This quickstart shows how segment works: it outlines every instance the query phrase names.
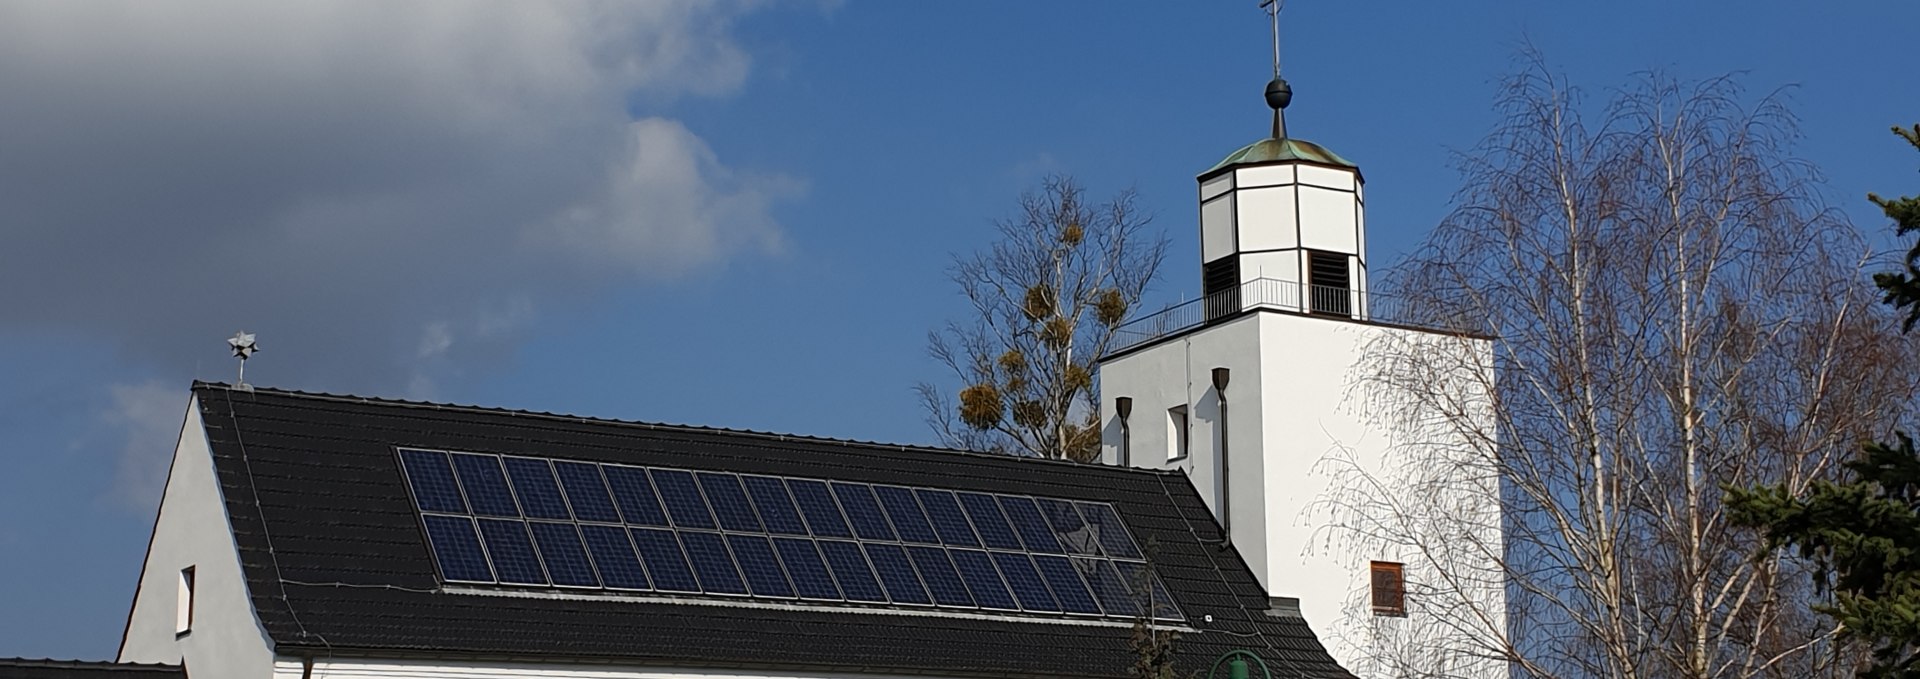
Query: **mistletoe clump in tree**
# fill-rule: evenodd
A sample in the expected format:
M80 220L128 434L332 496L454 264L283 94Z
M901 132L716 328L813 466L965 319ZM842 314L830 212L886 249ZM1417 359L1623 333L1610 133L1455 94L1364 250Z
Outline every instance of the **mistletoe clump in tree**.
M1016 216L997 222L1001 238L986 250L957 258L950 275L972 307L972 318L929 334L929 353L949 368L960 383L958 390L923 382L917 388L932 427L946 445L974 450L1087 461L1098 455L1099 439L1095 362L1110 346L1116 332L1156 274L1168 245L1164 234L1146 232L1149 218L1136 209L1132 192L1122 192L1106 202L1088 203L1083 189L1068 177L1051 177L1038 190L1023 195Z

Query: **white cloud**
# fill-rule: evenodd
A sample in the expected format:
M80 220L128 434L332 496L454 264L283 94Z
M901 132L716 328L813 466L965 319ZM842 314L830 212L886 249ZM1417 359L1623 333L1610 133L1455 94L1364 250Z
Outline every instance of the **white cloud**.
M0 331L49 328L107 338L125 352L167 371L191 364L237 328L259 331L268 352L248 374L290 386L374 391L432 384L431 372L506 357L545 301L699 270L736 257L779 252L782 235L771 206L800 190L797 179L730 167L697 135L675 119L632 115L628 106L659 107L684 97L728 96L740 90L751 65L731 26L756 3L653 0L646 2L268 2L229 0L62 2L0 3L0 170Z
M153 381L137 384L117 384L109 387L111 409L103 415L104 421L121 436L122 442L116 463L110 498L120 507L149 513L157 505L165 485L175 447L183 425L190 399L175 385Z

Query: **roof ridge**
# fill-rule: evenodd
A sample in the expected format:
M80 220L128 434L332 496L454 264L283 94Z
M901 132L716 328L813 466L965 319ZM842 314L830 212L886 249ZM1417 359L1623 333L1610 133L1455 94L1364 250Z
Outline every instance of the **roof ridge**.
M1158 476L1173 475L1175 471L1085 463L1063 460L923 445L786 433L747 429L620 419L491 406L461 404L250 386L248 390L238 390L228 383L193 380L193 389L214 389L260 393L342 403L370 404L539 418L562 421L748 437L776 440L856 446L870 449L968 456L1003 461L1083 467L1105 473L1137 473Z
M155 663L123 662L108 660L92 660L18 657L0 657L0 665L15 666L84 666L110 668L139 669L176 669L182 666L177 664Z

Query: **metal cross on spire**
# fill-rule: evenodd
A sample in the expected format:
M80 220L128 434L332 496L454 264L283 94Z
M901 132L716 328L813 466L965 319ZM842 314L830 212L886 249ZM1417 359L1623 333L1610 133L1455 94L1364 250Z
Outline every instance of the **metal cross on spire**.
M1272 31L1273 55L1273 78L1268 84L1265 94L1266 101L1273 110L1272 138L1283 139L1287 137L1283 110L1291 102L1292 92L1290 86L1281 75L1280 40L1278 17L1284 5L1284 0L1261 0L1260 7L1269 14Z

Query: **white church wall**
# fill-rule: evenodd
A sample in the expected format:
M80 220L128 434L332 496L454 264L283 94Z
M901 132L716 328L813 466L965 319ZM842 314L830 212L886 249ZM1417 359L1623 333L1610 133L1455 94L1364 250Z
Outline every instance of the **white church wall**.
M1234 170L1231 174L1237 175L1236 185L1245 188L1295 184L1297 180L1294 165L1290 164L1247 167Z
M1299 165L1297 170L1300 183L1308 185L1347 191L1354 191L1356 179L1352 171L1329 168L1311 165Z
M1243 282L1264 278L1288 282L1297 282L1301 280L1301 265L1302 251L1295 249L1247 254L1241 256L1241 277ZM1299 288L1289 285L1274 285L1268 284L1250 291L1250 296L1242 301L1247 304L1264 303L1289 304L1297 307L1301 302Z
M1358 253L1357 212L1354 193L1344 191L1303 186L1299 188L1300 238L1302 247L1337 252Z
M1201 205L1201 230L1202 262L1210 262L1233 253L1235 247L1235 239L1233 217L1235 202L1233 193L1229 193Z
M903 675L876 673L803 672L758 672L740 669L715 669L627 667L606 664L526 663L493 662L485 663L466 663L444 660L360 660L314 659L309 672L306 659L282 657L272 665L272 679L653 679L908 679ZM939 675L914 674L911 679L940 679ZM196 670L194 679L200 676Z
M1294 190L1291 186L1266 188L1242 189L1236 193L1239 240L1239 250L1247 252L1299 247Z
M1220 175L1202 184L1200 188L1199 200L1203 203L1216 197L1235 187L1235 174L1230 172Z
M1403 635L1445 634L1446 623L1423 617L1415 605L1407 618L1375 616L1370 606L1370 560L1406 563L1409 581L1422 573L1412 555L1352 547L1329 527L1329 492L1343 464L1386 479L1399 470L1424 464L1414 447L1404 445L1368 413L1354 383L1366 343L1386 332L1459 343L1459 338L1336 319L1281 313L1255 313L1107 361L1101 365L1102 417L1112 421L1115 396L1133 397L1133 466L1182 469L1211 505L1218 502L1216 447L1211 444L1218 411L1211 406L1210 369L1222 366L1231 368L1228 422L1233 542L1271 595L1299 597L1303 614L1339 661L1350 668L1366 666L1367 657ZM1161 411L1183 402L1194 410L1195 445L1189 458L1170 463L1148 442L1164 440ZM1497 662L1478 667L1454 667L1455 677L1504 677ZM1103 452L1106 462L1117 460L1118 428L1107 426Z
M273 669L271 643L254 615L196 399L191 398L117 660L123 662L187 664L194 679L257 678L267 676ZM181 584L181 571L193 567L191 623L186 632L178 631L182 608L179 597L187 591Z

